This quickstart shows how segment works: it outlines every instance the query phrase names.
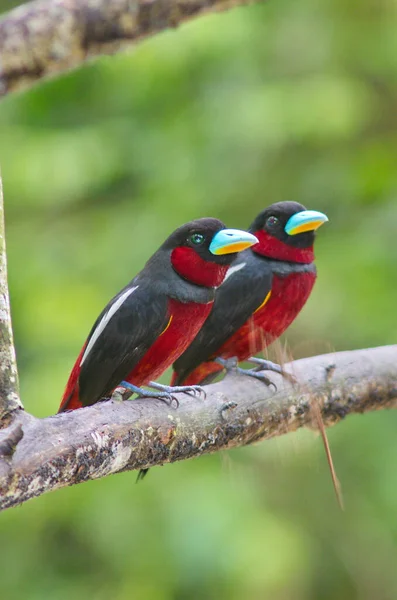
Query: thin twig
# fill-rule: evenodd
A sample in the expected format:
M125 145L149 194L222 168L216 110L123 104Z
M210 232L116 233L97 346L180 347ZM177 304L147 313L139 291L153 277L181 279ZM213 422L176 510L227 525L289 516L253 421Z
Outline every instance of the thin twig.
M312 408L317 425L319 431L322 438L323 443L328 464L335 493L338 504L341 510L344 510L344 505L342 491L340 482L337 476L331 452L328 437L325 428L318 399L314 399L313 403Z

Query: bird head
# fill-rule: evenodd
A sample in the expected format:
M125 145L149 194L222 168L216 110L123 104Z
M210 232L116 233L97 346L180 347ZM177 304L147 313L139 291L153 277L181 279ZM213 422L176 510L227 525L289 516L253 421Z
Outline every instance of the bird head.
M222 283L228 268L236 257L237 253L250 247L259 241L252 233L234 229L227 229L221 221L213 218L202 218L190 222L177 229L163 244L162 248L170 251L170 255L172 267L181 277L195 284L207 287L217 287Z
M286 201L273 204L259 214L248 230L258 238L258 243L251 249L257 253L278 260L284 260L293 262L310 263L314 260L313 246L315 238L315 231L328 220L326 215L318 211L308 210L302 205L296 202Z

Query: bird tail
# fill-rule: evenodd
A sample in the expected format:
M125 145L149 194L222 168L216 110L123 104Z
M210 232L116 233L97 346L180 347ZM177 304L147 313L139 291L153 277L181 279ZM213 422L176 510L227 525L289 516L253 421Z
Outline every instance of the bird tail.
M81 361L86 345L85 343L77 359L69 377L61 402L58 413L63 412L69 410L74 410L82 407L83 405L80 400L79 383L78 381L80 373L80 367Z
M137 476L136 483L138 483L143 480L146 476L149 470L149 468L143 468L145 469L140 469Z
M78 383L75 388L68 394L66 389L63 396L58 412L59 413L80 408L84 407L83 406L79 398L79 388Z

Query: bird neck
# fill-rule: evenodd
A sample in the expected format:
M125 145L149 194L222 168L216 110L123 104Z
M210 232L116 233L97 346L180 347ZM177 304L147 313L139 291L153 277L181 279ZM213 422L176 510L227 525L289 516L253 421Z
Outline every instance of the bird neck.
M182 277L192 283L197 285L211 288L218 287L223 281L228 269L229 265L220 265L211 261L207 261L200 257L198 253L193 248L185 247L176 247L171 254L171 264L175 271Z
M253 252L265 257L271 258L276 260L292 262L298 263L309 264L315 260L313 246L302 248L291 246L272 236L263 230L254 231L254 235L258 238L258 244L254 245L251 249Z

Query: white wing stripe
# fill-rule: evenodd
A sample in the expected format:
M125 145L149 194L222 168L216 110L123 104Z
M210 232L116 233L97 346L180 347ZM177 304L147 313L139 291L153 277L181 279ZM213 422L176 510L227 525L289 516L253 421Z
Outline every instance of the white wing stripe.
M80 368L83 363L99 337L112 317L125 301L139 286L134 286L123 293L109 309L107 313L105 314L92 335L83 355L82 359L80 363Z
M235 273L239 271L245 267L247 263L243 262L239 264L231 267L229 268L225 277L224 280L225 281Z

